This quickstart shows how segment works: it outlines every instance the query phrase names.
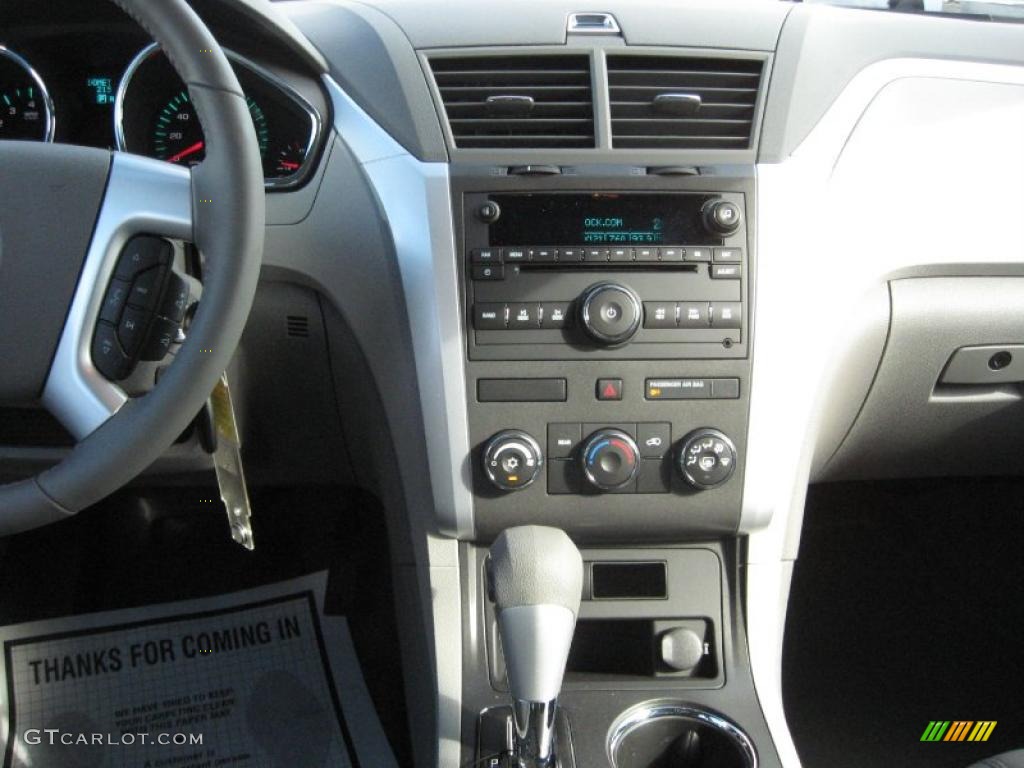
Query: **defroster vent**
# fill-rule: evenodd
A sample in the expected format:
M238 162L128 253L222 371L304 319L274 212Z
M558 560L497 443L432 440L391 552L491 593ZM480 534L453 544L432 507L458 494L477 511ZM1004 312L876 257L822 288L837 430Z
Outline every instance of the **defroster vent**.
M443 102L456 148L591 148L595 146L591 77L588 57L573 55L545 55L539 56L504 55L492 56L431 58L430 63Z
M665 56L608 55L608 68L613 148L686 149L746 149L750 147L764 62L754 59Z

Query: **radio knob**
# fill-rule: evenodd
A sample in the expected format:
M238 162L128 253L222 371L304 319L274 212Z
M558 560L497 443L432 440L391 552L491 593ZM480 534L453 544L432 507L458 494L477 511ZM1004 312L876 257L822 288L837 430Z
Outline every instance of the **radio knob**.
M719 198L706 201L702 209L702 215L705 226L711 233L724 236L732 234L738 230L740 225L742 216L740 208L736 204Z
M608 428L600 430L592 435L583 446L580 456L584 477L593 486L603 491L612 491L623 487L635 478L639 467L639 450L634 440L626 433L620 430Z
M543 456L540 446L532 436L520 430L505 430L494 435L485 447L483 455L483 467L488 480L497 488L504 491L515 491L529 486L539 475L543 462Z
M616 346L628 342L636 333L640 327L642 316L642 306L639 298L635 292L625 286L615 283L599 283L588 288L581 297L579 304L582 327L593 340L604 346Z
M701 428L690 433L683 439L677 457L677 467L685 481L693 487L702 490L715 488L725 483L733 474L738 457L736 449L730 438L720 431L710 428Z

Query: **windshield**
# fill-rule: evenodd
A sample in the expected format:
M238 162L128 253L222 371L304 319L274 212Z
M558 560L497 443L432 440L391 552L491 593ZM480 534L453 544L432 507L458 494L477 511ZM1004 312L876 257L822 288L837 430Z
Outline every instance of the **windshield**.
M1002 21L1024 21L1024 0L803 0L809 3L904 12L923 12Z

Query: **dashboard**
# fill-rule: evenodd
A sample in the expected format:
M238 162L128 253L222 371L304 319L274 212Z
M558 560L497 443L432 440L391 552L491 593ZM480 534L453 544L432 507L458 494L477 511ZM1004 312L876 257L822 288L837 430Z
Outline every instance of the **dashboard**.
M157 46L129 24L112 26L87 23L70 27L28 26L5 32L0 48L0 139L61 142L133 152L185 166L197 165L203 158L203 132L187 90ZM269 65L229 49L228 53L248 103L262 159L266 186L271 191L301 187L315 166L325 123L322 100L302 93Z

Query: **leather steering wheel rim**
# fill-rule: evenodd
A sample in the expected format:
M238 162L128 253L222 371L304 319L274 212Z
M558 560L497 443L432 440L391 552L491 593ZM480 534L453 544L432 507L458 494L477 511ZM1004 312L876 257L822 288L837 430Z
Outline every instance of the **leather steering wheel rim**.
M34 528L75 514L128 483L166 450L199 412L229 362L240 339L254 297L262 258L265 206L262 168L254 129L240 85L226 57L208 28L184 0L113 0L155 39L188 89L205 134L206 158L190 171L192 241L204 257L203 294L183 344L153 390L141 397L128 399L106 421L80 441L62 462L34 477L0 487L0 536Z

